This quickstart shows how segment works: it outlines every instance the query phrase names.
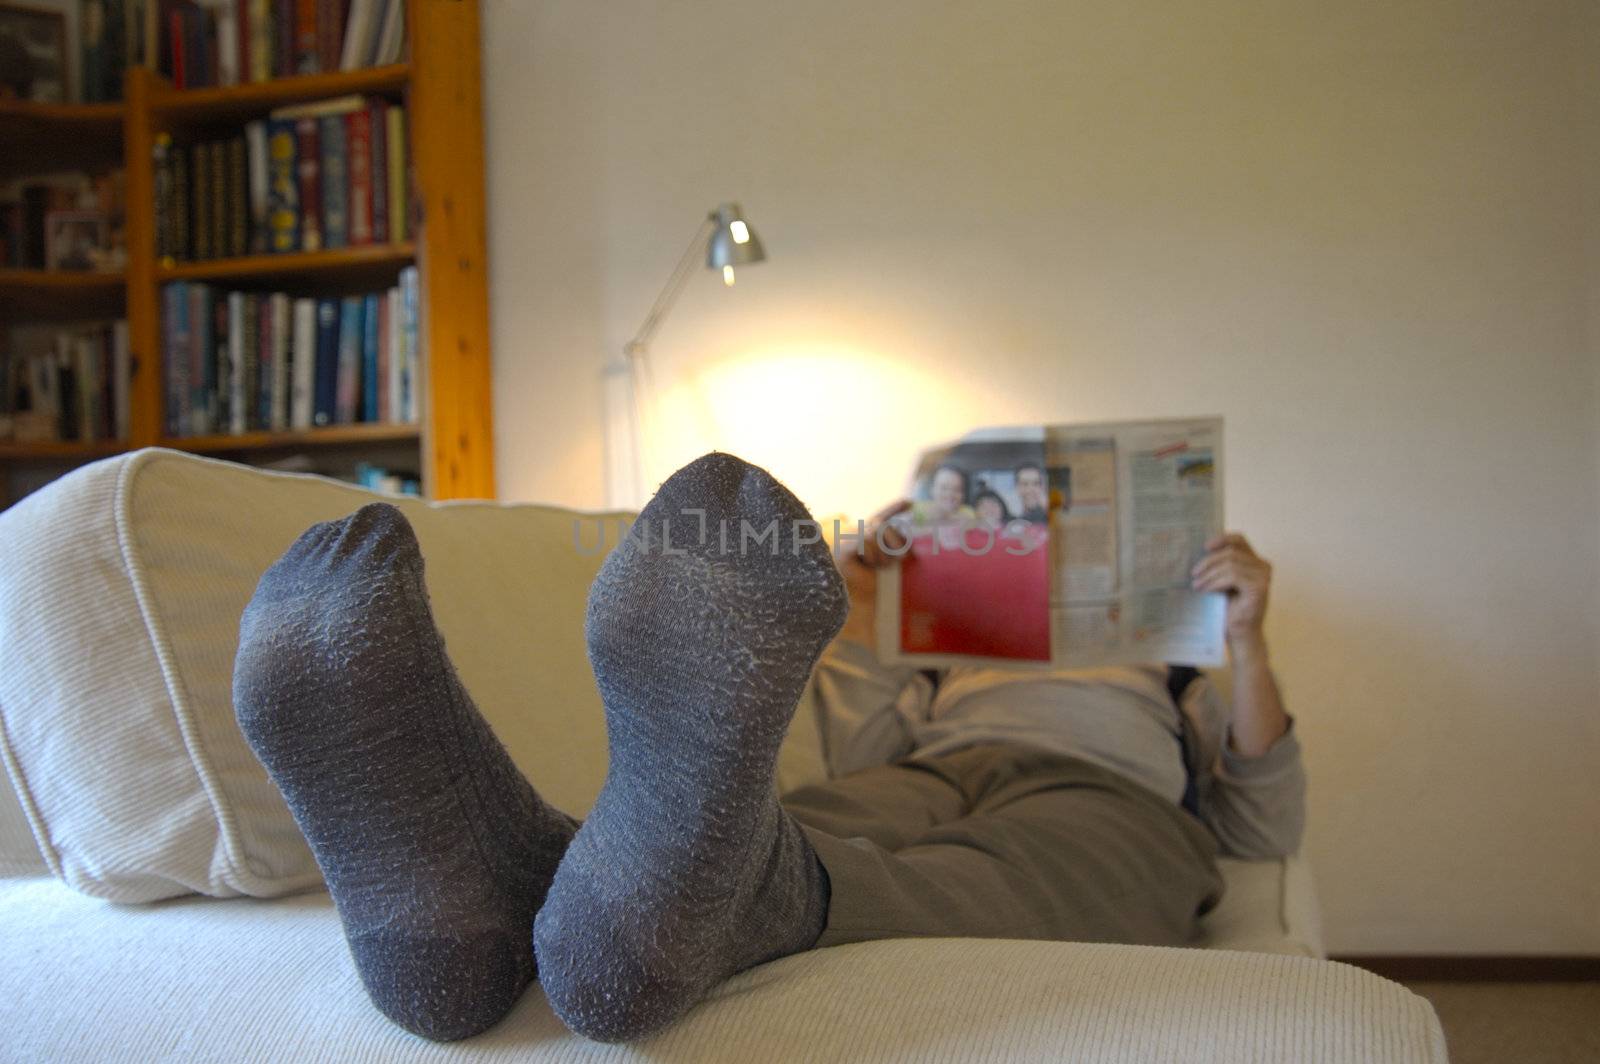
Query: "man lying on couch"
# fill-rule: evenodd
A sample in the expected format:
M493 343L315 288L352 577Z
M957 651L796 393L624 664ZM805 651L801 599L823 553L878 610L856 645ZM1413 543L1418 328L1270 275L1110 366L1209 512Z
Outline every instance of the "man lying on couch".
M1236 698L1229 718L1201 680L1190 689L1186 730L1160 668L1034 673L959 668L930 679L879 665L868 648L874 568L890 561L869 535L864 557L840 556L786 532L781 550L747 549L715 529L809 522L804 506L765 472L728 455L711 454L671 476L603 567L591 590L585 636L606 712L610 760L604 788L582 824L544 803L513 764L459 684L429 610L418 543L398 509L374 503L343 520L313 526L263 577L243 619L233 687L239 723L306 835L334 899L362 980L377 1007L402 1027L435 1040L461 1039L493 1026L537 977L557 1015L578 1034L605 1041L634 1040L672 1023L735 971L813 947L896 936L967 936L1183 944L1221 893L1217 851L1257 857L1293 852L1303 823L1300 753L1268 667L1262 628L1270 570L1238 535L1218 539L1194 572L1194 587L1226 592ZM830 761L857 771L775 798L774 763L798 699L826 647L817 678ZM1182 753L1184 732L1193 734L1192 779Z

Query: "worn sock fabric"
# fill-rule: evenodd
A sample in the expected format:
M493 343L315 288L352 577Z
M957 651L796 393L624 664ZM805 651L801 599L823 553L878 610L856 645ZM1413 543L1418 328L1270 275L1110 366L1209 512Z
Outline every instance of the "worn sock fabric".
M585 635L606 713L610 761L604 788L569 849L534 926L541 983L557 1015L578 1034L600 1041L635 1040L675 1021L729 974L812 946L826 923L828 886L825 872L797 825L777 804L773 781L777 752L816 657L842 625L848 607L843 583L824 545L793 542L809 538L806 508L767 473L727 454L709 454L667 480L604 565L590 593ZM776 520L778 542L742 543L741 521L760 535Z
M357 968L374 1005L397 1024L423 1037L446 1042L479 1033L503 1018L536 974L530 926L577 823L540 800L476 710L449 662L426 597L422 557L412 530L398 508L372 503L345 519L313 526L264 574L242 620L233 697L240 727L304 832L333 897Z

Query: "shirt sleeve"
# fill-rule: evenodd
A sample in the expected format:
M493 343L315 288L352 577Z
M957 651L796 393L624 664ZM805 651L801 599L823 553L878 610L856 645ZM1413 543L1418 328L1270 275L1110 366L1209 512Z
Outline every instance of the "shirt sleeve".
M830 779L892 761L913 751L913 738L906 721L925 718L932 699L931 683L912 668L883 666L870 648L850 640L836 639L820 658L813 679L814 703L824 762Z
M1266 859L1292 855L1299 850L1304 830L1306 781L1300 748L1292 717L1284 734L1259 756L1247 757L1232 749L1227 708L1208 681L1194 683L1193 688L1204 688L1184 700L1210 700L1192 708L1191 718L1211 722L1208 740L1201 745L1209 770L1201 789L1200 818L1215 835L1225 855L1248 859Z

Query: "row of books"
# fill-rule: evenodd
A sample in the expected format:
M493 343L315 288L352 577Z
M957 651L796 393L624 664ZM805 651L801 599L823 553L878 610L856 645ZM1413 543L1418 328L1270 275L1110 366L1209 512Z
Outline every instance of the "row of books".
M125 172L120 169L94 177L78 172L23 179L0 186L0 268L76 270L120 270L126 265L125 211L126 201Z
M421 496L420 478L415 472L401 471L394 471L384 467L363 462L356 465L353 482L369 490L395 495Z
M409 183L405 109L382 98L352 95L278 110L245 126L241 135L225 140L181 146L164 133L154 143L157 256L174 260L199 260L240 255L322 250L402 241L408 238Z
M0 338L0 440L23 443L125 439L128 434L130 373L131 369L127 323L121 320L66 328L14 328Z
M229 86L301 74L325 73L395 63L401 60L405 47L404 0L159 0L80 0L82 99L87 102L120 100L124 69L131 65L152 66L178 88Z
M177 282L164 286L162 322L166 433L172 437L244 434L253 431L281 431L359 423L416 423L419 412L418 274L414 266L400 273L398 285L384 292L339 298L294 298L286 293L224 292L209 284Z

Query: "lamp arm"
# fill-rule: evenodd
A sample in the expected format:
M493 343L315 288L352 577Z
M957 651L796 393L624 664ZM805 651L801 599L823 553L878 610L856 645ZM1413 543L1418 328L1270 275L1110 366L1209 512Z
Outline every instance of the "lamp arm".
M630 362L645 351L689 279L693 275L697 260L703 252L705 240L715 224L714 213L703 221L635 336L623 348Z

